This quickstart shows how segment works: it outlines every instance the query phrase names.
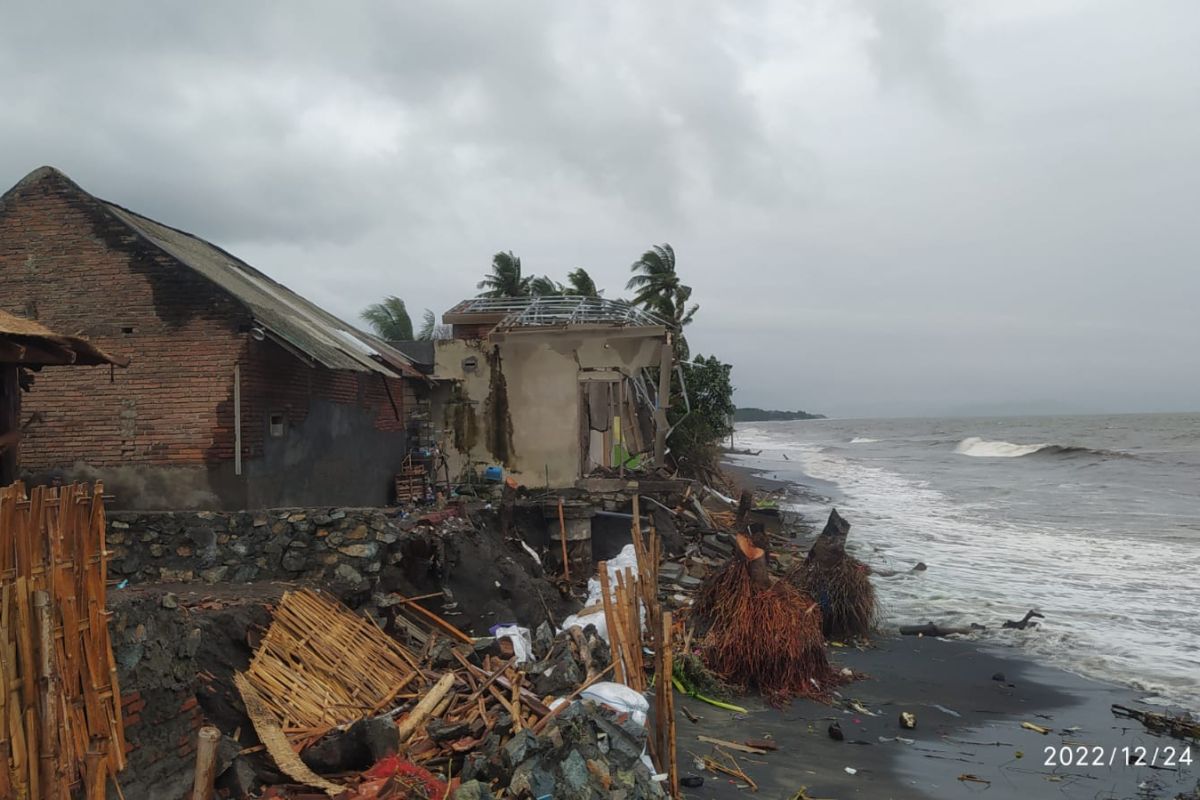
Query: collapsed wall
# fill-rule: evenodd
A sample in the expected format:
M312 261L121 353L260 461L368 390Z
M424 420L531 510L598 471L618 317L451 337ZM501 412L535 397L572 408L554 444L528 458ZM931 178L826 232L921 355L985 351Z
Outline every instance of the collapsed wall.
M504 540L494 515L459 516L445 512L415 518L380 509L291 509L265 512L114 512L108 518L112 577L129 583L110 593L111 628L127 727L128 767L119 777L126 797L183 797L191 785L197 729L204 724L215 724L228 735L248 725L231 675L246 668L261 633L270 622L270 607L288 589L300 585L324 587L353 607L382 619L389 592L409 597L440 594L421 603L468 633L485 636L492 625L515 622L534 628L551 616L560 621L577 608L577 603L564 599L539 562L519 541ZM232 796L240 796L238 782L252 776L225 774ZM252 770L260 776L273 768L264 757ZM235 751L223 753L218 766L231 764ZM536 550L542 532L528 530Z

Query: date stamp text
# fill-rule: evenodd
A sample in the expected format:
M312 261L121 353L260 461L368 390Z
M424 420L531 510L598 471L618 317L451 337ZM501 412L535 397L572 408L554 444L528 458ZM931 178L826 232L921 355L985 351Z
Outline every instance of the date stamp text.
M1079 745L1044 746L1044 766L1055 767L1148 767L1171 768L1190 767L1194 761L1191 745L1177 746L1171 745L1147 747L1139 746L1108 747Z

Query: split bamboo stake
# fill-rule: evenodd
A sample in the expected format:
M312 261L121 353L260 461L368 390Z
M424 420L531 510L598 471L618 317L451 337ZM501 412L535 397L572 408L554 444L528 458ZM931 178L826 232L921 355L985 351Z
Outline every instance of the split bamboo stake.
M610 648L611 661L614 666L614 682L628 685L621 660L620 645L620 633L611 592L607 561L601 561L598 565L598 574L601 587L602 601Z

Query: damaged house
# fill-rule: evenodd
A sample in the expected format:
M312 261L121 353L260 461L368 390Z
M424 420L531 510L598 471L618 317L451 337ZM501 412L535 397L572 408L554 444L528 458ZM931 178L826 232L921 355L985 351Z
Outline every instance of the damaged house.
M530 486L569 487L598 469L662 463L667 431L666 406L657 399L667 396L672 354L669 331L662 320L626 302L600 298L543 296L522 298L477 298L460 303L442 315L452 337L436 341L433 353L433 419L445 429L445 452L451 476L499 465L518 482Z
M21 466L33 479L103 479L116 507L237 509L305 505L379 506L390 502L394 478L408 455L415 396L428 383L403 354L344 322L211 243L91 195L59 171L42 166L0 196L0 308L130 358L127 369L46 371L22 410Z

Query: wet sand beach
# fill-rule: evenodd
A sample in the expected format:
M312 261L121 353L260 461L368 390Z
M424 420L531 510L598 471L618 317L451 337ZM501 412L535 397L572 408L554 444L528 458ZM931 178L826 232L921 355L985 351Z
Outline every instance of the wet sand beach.
M679 701L702 720L694 724L681 716L678 723L681 771L704 777L704 785L686 793L691 798L743 798L750 794L732 779L696 770L692 754L709 755L713 747L696 739L698 735L739 742L751 739L773 738L780 749L762 756L733 752L746 773L758 784L760 798L792 798L804 786L810 798L863 798L927 800L942 798L1170 798L1195 789L1200 778L1200 746L1191 744L1192 766L1178 763L1188 743L1148 733L1140 723L1112 715L1112 703L1145 709L1130 690L1091 681L968 641L898 636L880 639L865 650L833 648L834 665L867 674L865 678L843 686L834 705L800 700L778 711L751 697L739 700L750 712L740 716L689 698ZM1075 757L1083 747L1091 761L1100 753L1103 766L1052 766L1046 748L1055 750L1053 762L1061 764L1060 750L1067 747ZM1158 767L1125 765L1125 750L1145 747L1147 765L1158 749ZM916 714L917 728L904 731L898 721L902 710ZM832 740L827 730L836 719L845 740ZM1020 727L1023 721L1052 729L1045 735ZM1175 748L1177 767L1166 768L1167 748ZM870 714L846 707L855 700ZM981 782L959 779L970 774Z
M1200 797L1200 745L1149 733L1140 722L1113 715L1112 704L1160 712L1163 707L1146 704L1134 689L1095 681L1038 663L1015 648L961 638L900 637L892 623L867 648L831 647L831 661L865 676L842 687L832 705L799 699L783 710L770 708L755 697L737 699L749 713L731 713L689 698L678 701L701 720L696 723L679 716L680 774L703 776L703 786L686 791L689 798L861 798L929 800L944 798L1066 798L1070 800ZM758 787L757 795L736 780L697 768L695 756L712 755L713 745L696 740L697 735L743 743L748 739L772 739L779 750L761 755L730 751ZM806 490L729 464L726 471L741 484L761 492ZM899 713L912 712L918 721L913 731L900 728ZM835 720L844 734L841 742L830 737L828 729ZM1044 734L1021 726L1027 722L1050 730ZM798 540L804 548L811 536L801 535Z

